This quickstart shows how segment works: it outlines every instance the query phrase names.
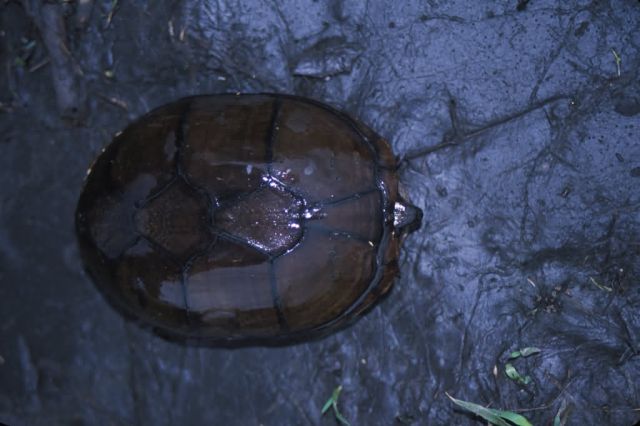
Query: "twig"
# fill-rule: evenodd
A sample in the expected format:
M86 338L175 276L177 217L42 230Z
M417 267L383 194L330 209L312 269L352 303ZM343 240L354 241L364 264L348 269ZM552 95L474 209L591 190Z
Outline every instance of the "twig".
M613 291L614 290L610 287L605 286L598 283L593 277L589 277L590 281L595 285L602 290L609 292Z
M123 109L123 110L128 111L128 106L126 102L122 100L115 97L109 97L109 96L98 93L97 96L101 99L113 105Z
M50 59L48 58L47 58L29 68L28 72L32 73L42 68L50 63Z

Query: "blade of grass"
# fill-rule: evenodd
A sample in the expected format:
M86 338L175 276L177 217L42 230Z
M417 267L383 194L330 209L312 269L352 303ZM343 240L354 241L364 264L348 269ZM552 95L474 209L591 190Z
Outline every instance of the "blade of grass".
M337 405L333 404L334 410L334 414L338 421L345 426L350 426L350 424L342 415L338 410Z
M325 414L328 409L333 405L337 405L337 401L342 390L342 386L340 385L333 390L331 397L326 401L321 411L322 414Z
M615 62L616 64L617 72L617 76L620 77L621 75L621 58L620 56L614 48L611 48L611 51L614 57Z
M331 398L330 399L326 401L325 405L322 407L321 414L323 414L324 415L329 408L333 405L333 402Z
M322 408L321 413L323 416L331 407L335 417L342 425L346 426L350 426L350 424L344 417L340 412L338 408L337 403L339 396L342 390L342 385L338 385L333 391L331 396L325 403Z
M105 24L105 29L109 27L111 23L117 7L118 7L118 1L120 0L112 0L109 12L108 13Z
M519 414L513 412L507 411L495 410L498 414L501 417L508 420L514 424L518 426L532 426L532 424L523 416Z
M528 356L540 353L541 351L539 348L535 347L526 347L519 350L513 352L509 355L509 359L515 359L521 357L528 357Z
M592 283L596 286L602 290L609 292L613 291L613 289L609 287L599 284L593 277L589 277Z
M566 400L563 399L554 420L553 426L565 426L570 410L566 401Z
M518 426L532 426L530 422L523 416L512 412L486 408L480 405L473 403L456 399L447 393L444 394L457 405L488 421L495 426L512 426L509 422Z
M518 382L519 383L525 385L529 384L531 382L531 378L528 376L524 376L526 377L521 376L517 370L511 363L507 363L505 366L505 374L511 379Z

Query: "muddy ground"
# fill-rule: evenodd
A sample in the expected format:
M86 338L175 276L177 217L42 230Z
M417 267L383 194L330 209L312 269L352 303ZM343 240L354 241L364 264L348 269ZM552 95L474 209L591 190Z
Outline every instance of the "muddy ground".
M343 387L337 406L352 425L482 425L481 420L456 407L444 394L491 407L521 412L535 425L551 424L557 415L566 425L633 425L640 417L640 3L636 1L537 0L470 2L464 0L387 2L381 1L240 0L153 2L121 0L48 2L3 0L0 7L0 422L12 425L336 425L333 414L321 415L321 407L337 386ZM288 92L321 100L357 116L389 140L402 159L401 179L412 201L425 211L423 226L406 241L401 261L401 276L390 296L352 327L318 341L288 347L228 349L199 348L168 342L124 319L110 307L83 272L74 235L74 209L88 165L117 132L149 109L183 96L208 92ZM530 346L541 352L509 361L511 351ZM510 362L523 379L509 378L505 371Z

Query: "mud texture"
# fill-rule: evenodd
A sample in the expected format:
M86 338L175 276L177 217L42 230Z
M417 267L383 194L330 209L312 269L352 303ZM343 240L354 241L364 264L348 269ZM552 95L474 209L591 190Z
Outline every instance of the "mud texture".
M486 423L455 407L445 394L491 407L520 411L536 425L551 424L558 413L567 425L633 425L640 416L640 2L629 0L595 1L349 1L267 0L154 2L121 0L53 2L2 1L0 13L0 422L11 425L336 425L335 417L319 412L335 387L343 385L338 407L352 425L480 425ZM402 160L401 176L406 193L425 213L423 227L406 241L401 262L402 275L390 296L352 327L321 340L292 346L231 349L198 348L166 341L122 317L108 305L82 270L74 233L74 211L87 167L118 130L150 109L183 96L206 93L267 91L311 97L352 113L388 139ZM505 375L507 361L531 381L526 386ZM508 361L510 352L525 347L538 347L541 353Z

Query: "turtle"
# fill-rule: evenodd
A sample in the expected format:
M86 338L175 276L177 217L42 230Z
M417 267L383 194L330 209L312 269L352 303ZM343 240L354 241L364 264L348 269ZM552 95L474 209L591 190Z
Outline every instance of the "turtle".
M217 94L186 97L157 108L139 118L115 136L89 167L76 209L76 233L84 268L106 299L124 315L152 328L160 335L182 341L224 345L287 344L324 336L355 321L387 293L397 275L400 246L407 235L420 227L422 211L401 195L396 160L388 143L365 124L324 103L295 95L268 94Z

